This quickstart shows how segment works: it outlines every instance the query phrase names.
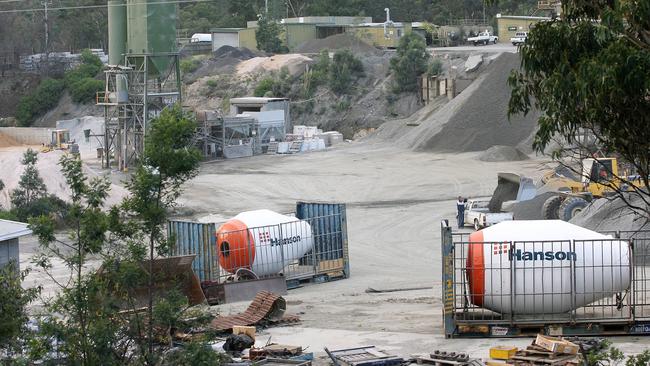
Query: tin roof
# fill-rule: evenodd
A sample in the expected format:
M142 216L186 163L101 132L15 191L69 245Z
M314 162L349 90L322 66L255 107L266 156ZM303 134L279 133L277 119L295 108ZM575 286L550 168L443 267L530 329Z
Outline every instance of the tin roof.
M270 102L279 101L287 101L289 98L269 97L242 97L240 98L231 98L230 103L234 105L245 104L265 104Z
M4 241L9 240L23 236L32 234L32 230L28 229L28 225L24 223L7 220L0 220L0 241Z

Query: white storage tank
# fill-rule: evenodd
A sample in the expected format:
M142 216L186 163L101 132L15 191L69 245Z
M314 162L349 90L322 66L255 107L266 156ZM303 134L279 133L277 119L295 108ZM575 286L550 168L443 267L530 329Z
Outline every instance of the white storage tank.
M506 221L471 234L467 250L466 268L470 301L475 305L501 313L534 314L554 314L567 312L626 290L630 285L630 247L627 241L620 240L559 220L542 220L538 221Z
M290 263L304 256L313 246L313 241L311 227L306 221L302 221L294 217L284 215L268 210L255 210L241 213L222 225L216 232L216 241L219 263L222 268L230 273L234 273L241 268L249 269L259 276L278 274Z

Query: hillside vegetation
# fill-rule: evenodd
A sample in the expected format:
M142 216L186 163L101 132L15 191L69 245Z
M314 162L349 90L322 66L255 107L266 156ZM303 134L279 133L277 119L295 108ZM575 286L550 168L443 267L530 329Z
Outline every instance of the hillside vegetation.
M398 21L427 21L439 24L445 24L456 19L467 18L483 18L484 0L427 0L290 0L268 0L270 18L329 15L371 16L377 22L385 19L384 8L389 7L391 11L391 18ZM85 48L107 48L107 9L100 6L107 4L105 0L61 0L52 5L49 14L49 23L50 31L49 42L51 51L78 51ZM41 0L24 0L22 1L0 2L0 11L15 10L27 10L18 12L0 13L0 58L5 57L15 59L16 55L42 52L44 48L43 6ZM262 13L265 5L265 0L216 0L205 2L179 4L179 22L178 27L182 34L189 35L195 32L205 32L214 27L246 27L246 21L257 20L257 14ZM537 1L527 0L522 1L504 0L497 5L487 5L484 13L489 21L498 13L531 14ZM57 10L62 7L74 9Z

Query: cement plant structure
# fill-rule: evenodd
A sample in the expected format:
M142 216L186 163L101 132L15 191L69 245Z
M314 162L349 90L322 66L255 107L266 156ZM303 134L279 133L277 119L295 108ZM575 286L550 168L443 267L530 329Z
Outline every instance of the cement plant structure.
M108 5L109 43L109 63L105 72L106 82L105 92L98 93L97 104L104 107L105 126L102 164L103 168L110 168L114 161L118 169L122 171L126 170L140 159L144 150L146 133L150 120L158 115L166 107L181 102L181 83L179 55L176 51L176 37L177 5L173 2L165 0L109 0Z

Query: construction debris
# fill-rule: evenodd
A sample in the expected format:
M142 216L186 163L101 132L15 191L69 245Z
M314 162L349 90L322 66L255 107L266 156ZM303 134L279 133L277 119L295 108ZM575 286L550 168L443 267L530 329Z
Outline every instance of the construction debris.
M495 347L490 349L490 357L496 359L508 361L499 365L524 366L542 365L563 366L572 366L581 364L580 346L565 339L547 336L539 334L533 342L526 349L518 350L514 347ZM498 365L498 363L488 362L488 365Z
M244 326L257 325L262 323L271 324L275 323L296 322L300 319L296 316L284 316L286 308L286 302L283 297L266 291L262 291L257 294L252 302L244 312L236 315L219 317L215 318L210 325L217 331L228 331L232 329L236 326Z
M301 355L303 350L302 346L296 346L277 344L271 344L261 348L251 348L249 355L250 359L254 360L271 357L276 358L280 357L283 358L289 358Z
M326 347L325 351L332 360L335 366L388 366L401 364L405 360L402 358L391 354L385 351L379 349L374 346L362 347L329 351Z
M467 353L448 352L444 351L436 350L428 356L420 356L416 358L416 362L419 364L433 365L438 366L447 366L445 365L454 366L478 366L483 364L480 360L476 359L471 359Z
M223 347L224 350L230 353L240 353L246 349L250 348L254 345L255 341L254 339L245 334L241 334L237 335L236 334L232 334L228 336Z

